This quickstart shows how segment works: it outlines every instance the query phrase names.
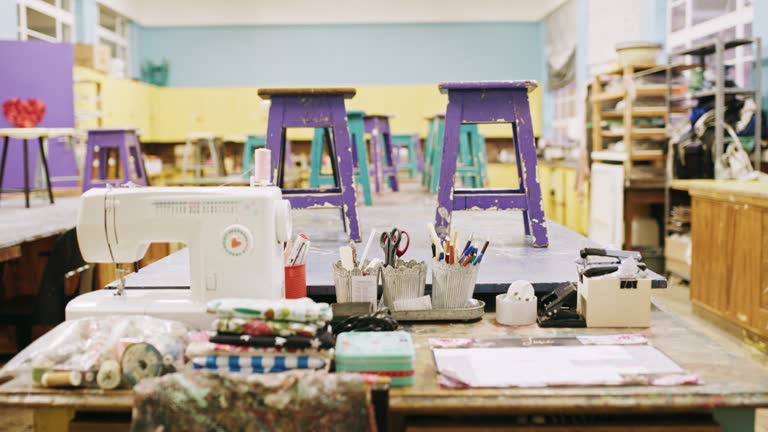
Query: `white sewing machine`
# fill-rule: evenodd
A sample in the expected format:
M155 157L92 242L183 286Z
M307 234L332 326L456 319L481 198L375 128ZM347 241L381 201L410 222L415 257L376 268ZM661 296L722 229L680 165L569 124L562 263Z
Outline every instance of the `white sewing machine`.
M284 297L283 243L291 237L290 203L282 198L281 189L271 186L257 187L159 187L92 189L83 194L77 225L77 234L80 248L86 263L133 263L144 256L151 242L183 242L189 247L191 278L190 289L104 289L80 295L66 306L66 319L119 314L144 314L181 321L200 328L207 328L213 318L204 311L209 299L228 297L244 297L260 299L278 299Z

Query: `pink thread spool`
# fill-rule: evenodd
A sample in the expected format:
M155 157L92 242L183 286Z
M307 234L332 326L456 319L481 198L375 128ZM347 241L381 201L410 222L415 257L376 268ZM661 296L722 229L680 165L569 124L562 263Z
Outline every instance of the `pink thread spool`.
M271 163L271 154L270 150L264 148L260 148L254 150L254 157L253 174L251 181L252 186L265 186L271 184L271 171L270 167Z

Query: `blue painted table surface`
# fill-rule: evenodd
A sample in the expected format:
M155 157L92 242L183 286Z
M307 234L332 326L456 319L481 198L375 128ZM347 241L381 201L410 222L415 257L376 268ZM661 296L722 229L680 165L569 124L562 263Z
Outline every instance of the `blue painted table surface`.
M520 212L465 212L455 212L454 221L459 233L459 244L465 243L467 234L474 232L475 239L490 239L490 244L479 270L476 293L492 293L505 292L511 282L520 279L530 280L538 292L549 291L562 282L576 281L577 275L574 260L578 258L580 248L598 246L580 234L548 220L550 243L549 248L533 248L523 234L522 216ZM432 221L436 205L436 198L422 191L420 184L408 181L404 183L399 194L384 194L377 197L374 206L358 208L363 229L363 243L357 243L358 255L362 253L371 229L376 229L378 233L396 226L412 234L411 245L403 259L427 260L431 264L431 251L426 224ZM338 209L320 210L293 210L294 236L299 232L307 232L312 242L307 264L307 282L309 295L327 295L335 293L332 269L332 263L339 259L338 248L349 243L338 221ZM127 286L132 287L180 287L189 286L188 250L184 249L152 264L127 277ZM368 256L384 259L377 237ZM660 276L653 274L655 288L666 287L666 281ZM431 270L427 276L427 284L431 284Z
M0 249L60 234L75 227L81 199L80 197L57 197L54 204L49 204L47 195L37 193L31 195L31 208L25 208L23 198L12 197L8 195L0 201Z

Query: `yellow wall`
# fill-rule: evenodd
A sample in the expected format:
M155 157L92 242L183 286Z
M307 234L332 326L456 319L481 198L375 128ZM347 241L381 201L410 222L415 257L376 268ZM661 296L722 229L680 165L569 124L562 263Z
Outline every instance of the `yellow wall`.
M142 128L142 140L150 142L181 142L189 132L211 132L222 135L265 134L267 122L267 110L258 96L256 87L215 87L205 88L157 87L135 81L113 78L85 68L75 67L76 76L100 80L102 84L104 126L129 126ZM422 85L366 85L357 87L357 95L347 102L346 108L393 115L391 126L394 133L410 133L417 132L425 137L428 123L423 118L444 111L447 103L447 97L439 92L435 84ZM534 131L537 137L541 130L541 89L530 94ZM481 125L481 132L488 137L511 137L511 129L488 125ZM312 130L297 130L289 132L289 139L309 139L312 135ZM79 94L83 92L83 88L75 91Z

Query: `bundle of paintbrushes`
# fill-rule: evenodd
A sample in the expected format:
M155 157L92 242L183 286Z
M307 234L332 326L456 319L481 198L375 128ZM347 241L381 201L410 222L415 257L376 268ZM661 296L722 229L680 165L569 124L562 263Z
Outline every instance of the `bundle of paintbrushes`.
M304 233L300 233L295 240L290 240L286 243L284 251L284 267L290 267L303 265L305 264L311 243L308 236Z
M298 369L321 369L327 367L332 356L335 339L328 327L333 314L328 303L317 303L307 298L292 300L219 299L208 302L208 312L218 315L213 324L214 334L202 333L187 347L186 355L195 369L245 373L272 373Z

